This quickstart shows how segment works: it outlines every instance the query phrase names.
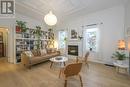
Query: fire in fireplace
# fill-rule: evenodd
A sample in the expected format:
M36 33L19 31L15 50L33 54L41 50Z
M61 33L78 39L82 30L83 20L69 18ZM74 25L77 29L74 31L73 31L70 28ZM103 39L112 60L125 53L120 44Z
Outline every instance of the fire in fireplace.
M71 55L78 56L78 45L68 45L68 55Z

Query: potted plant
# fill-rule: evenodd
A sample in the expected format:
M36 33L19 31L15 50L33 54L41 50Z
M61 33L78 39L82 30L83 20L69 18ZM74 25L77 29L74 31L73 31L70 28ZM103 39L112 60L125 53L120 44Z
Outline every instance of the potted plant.
M115 61L119 64L123 64L123 60L125 60L127 58L125 53L123 52L116 51L115 54L114 52L112 58L114 58L118 61Z
M37 41L37 45L36 43L37 49L40 49L40 45L41 45L40 41L42 41L40 39L42 35L41 27L40 26L36 26L36 28L33 33L35 34L38 40Z
M28 29L26 25L26 22L16 20L17 26L16 27L16 31L26 32Z
M82 36L78 36L79 40L82 40L84 38Z

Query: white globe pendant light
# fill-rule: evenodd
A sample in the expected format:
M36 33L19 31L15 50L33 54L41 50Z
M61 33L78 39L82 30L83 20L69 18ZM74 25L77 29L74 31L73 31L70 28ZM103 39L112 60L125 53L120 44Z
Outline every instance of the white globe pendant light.
M57 22L57 17L50 11L46 16L45 14L44 20L46 24L52 26L56 24Z

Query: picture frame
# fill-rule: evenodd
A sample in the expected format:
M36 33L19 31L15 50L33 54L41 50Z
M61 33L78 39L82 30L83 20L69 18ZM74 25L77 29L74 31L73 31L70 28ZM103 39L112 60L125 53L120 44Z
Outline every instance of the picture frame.
M78 30L76 29L70 29L70 40L78 40Z

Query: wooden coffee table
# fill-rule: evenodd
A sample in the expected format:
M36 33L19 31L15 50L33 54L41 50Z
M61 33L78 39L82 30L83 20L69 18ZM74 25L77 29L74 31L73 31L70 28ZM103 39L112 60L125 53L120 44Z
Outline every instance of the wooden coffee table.
M63 63L65 67L65 62L68 61L68 58L64 56L57 56L55 57L54 57L50 59L51 63L50 68L52 68L53 63L58 63L62 64Z

